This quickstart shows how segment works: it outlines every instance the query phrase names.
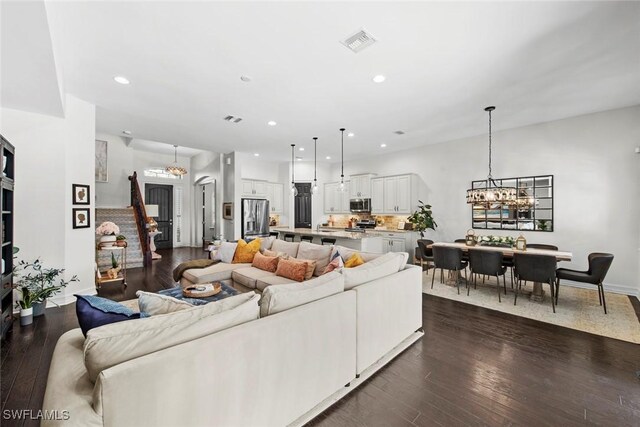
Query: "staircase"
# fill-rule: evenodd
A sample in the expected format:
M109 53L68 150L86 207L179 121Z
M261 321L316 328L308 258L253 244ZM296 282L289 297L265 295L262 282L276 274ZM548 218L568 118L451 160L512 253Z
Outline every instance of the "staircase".
M120 234L126 236L128 245L127 250L127 263L126 268L143 267L143 256L135 219L133 208L130 207L126 208L95 208L95 224L99 226L102 222L109 221L115 223L120 229ZM96 261L100 270L105 270L111 267L111 251L97 251ZM120 251L113 253L118 257Z

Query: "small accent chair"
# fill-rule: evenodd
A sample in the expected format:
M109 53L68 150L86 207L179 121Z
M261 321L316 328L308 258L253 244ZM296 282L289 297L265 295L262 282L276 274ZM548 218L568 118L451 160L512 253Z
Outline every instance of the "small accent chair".
M302 235L304 236L300 236L300 240L301 242L304 241L311 243L313 242L313 236L306 236Z
M587 271L580 271L563 268L556 269L556 292L555 296L557 305L560 279L570 280L578 282L592 284L598 286L599 300L600 304L604 309L604 313L607 314L606 304L603 283L605 277L611 265L614 258L614 254L604 253L592 253L588 255L588 262L589 266Z
M275 231L271 231L273 232L269 232L269 236L271 237L273 236L277 238L278 238L279 234L279 232Z
M503 253L499 251L491 251L476 249L471 249L469 252L469 265L474 285L477 284L477 274L497 277L497 289L499 298L499 302L501 302L501 296L499 276L503 277L504 294L507 293L505 273L507 269L503 264ZM471 286L468 286L468 296L470 290Z
M517 281L515 289L514 305L516 305L519 290L521 287L521 281L529 281L550 284L552 307L554 314L555 312L554 284L556 277L557 260L555 256L547 255L541 255L521 253L514 253L513 259L514 261L514 273Z
M322 237L321 240L321 244L323 245L327 244L330 245L334 245L336 244L336 240L337 239L333 238Z
M289 233L285 233L283 237L283 240L293 242L294 240L295 234Z
M434 260L433 255L433 249L428 247L434 243L432 240L424 239L418 239L417 242L418 246L416 249L416 257L420 264L419 264L422 268L423 271L428 271L428 269L433 267Z
M434 272L433 272L431 288L433 287L436 269L440 269L441 273L440 281L443 283L443 270L446 270L455 272L456 278L456 284L458 293L459 295L459 272L463 269L465 277L465 282L468 284L466 272L467 262L462 261L463 251L459 248L433 246L432 248L434 263Z

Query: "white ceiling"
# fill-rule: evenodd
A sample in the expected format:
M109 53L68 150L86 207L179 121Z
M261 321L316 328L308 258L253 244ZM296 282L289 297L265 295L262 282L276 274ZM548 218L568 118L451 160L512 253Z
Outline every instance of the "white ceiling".
M125 128L137 138L220 152L236 151L261 152L261 158L287 160L291 142L306 146L305 159L312 155L312 136L319 136L319 156L339 159L339 128L343 126L357 135L346 139L345 156L381 154L380 143L386 143L389 151L486 133L486 105L496 105L494 129L499 130L631 105L640 104L640 2L517 2L511 3L399 2L46 2L54 48L63 73L65 90L97 105L97 130L120 135ZM338 42L363 27L373 34L379 42L356 55ZM127 87L113 82L114 75L124 75L132 81ZM221 118L230 114L244 118L240 124L230 124ZM378 73L388 78L380 85L370 80ZM240 81L241 74L253 77L250 83ZM393 134L397 129L407 132L402 137ZM277 126L267 126L268 120L276 120Z
M175 155L175 150L173 145L161 142L135 138L131 138L127 145L136 150L150 152L160 154ZM180 146L177 149L177 153L178 157L190 157L202 153L203 150Z

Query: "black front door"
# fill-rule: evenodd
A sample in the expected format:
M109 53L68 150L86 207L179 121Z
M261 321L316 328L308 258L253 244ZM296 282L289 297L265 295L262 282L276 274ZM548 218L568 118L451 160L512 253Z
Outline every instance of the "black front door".
M155 244L158 249L173 248L173 186L169 185L151 184L145 184L145 204L148 205L154 204L158 205L159 216L155 219L158 224L158 231L162 233L155 237Z
M311 228L312 214L312 204L311 183L295 183L298 193L294 200L295 218L295 228Z

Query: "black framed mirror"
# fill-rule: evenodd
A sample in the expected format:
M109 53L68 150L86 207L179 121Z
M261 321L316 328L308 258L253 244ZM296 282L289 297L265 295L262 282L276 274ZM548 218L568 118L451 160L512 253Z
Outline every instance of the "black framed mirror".
M553 187L554 175L542 175L538 176L532 176L496 179L495 182L500 186L517 188L517 200L509 203L493 202L481 203L472 205L472 228L477 229L495 229L525 231L537 231L550 232L554 231ZM487 180L472 181L472 189L478 189L487 187Z

